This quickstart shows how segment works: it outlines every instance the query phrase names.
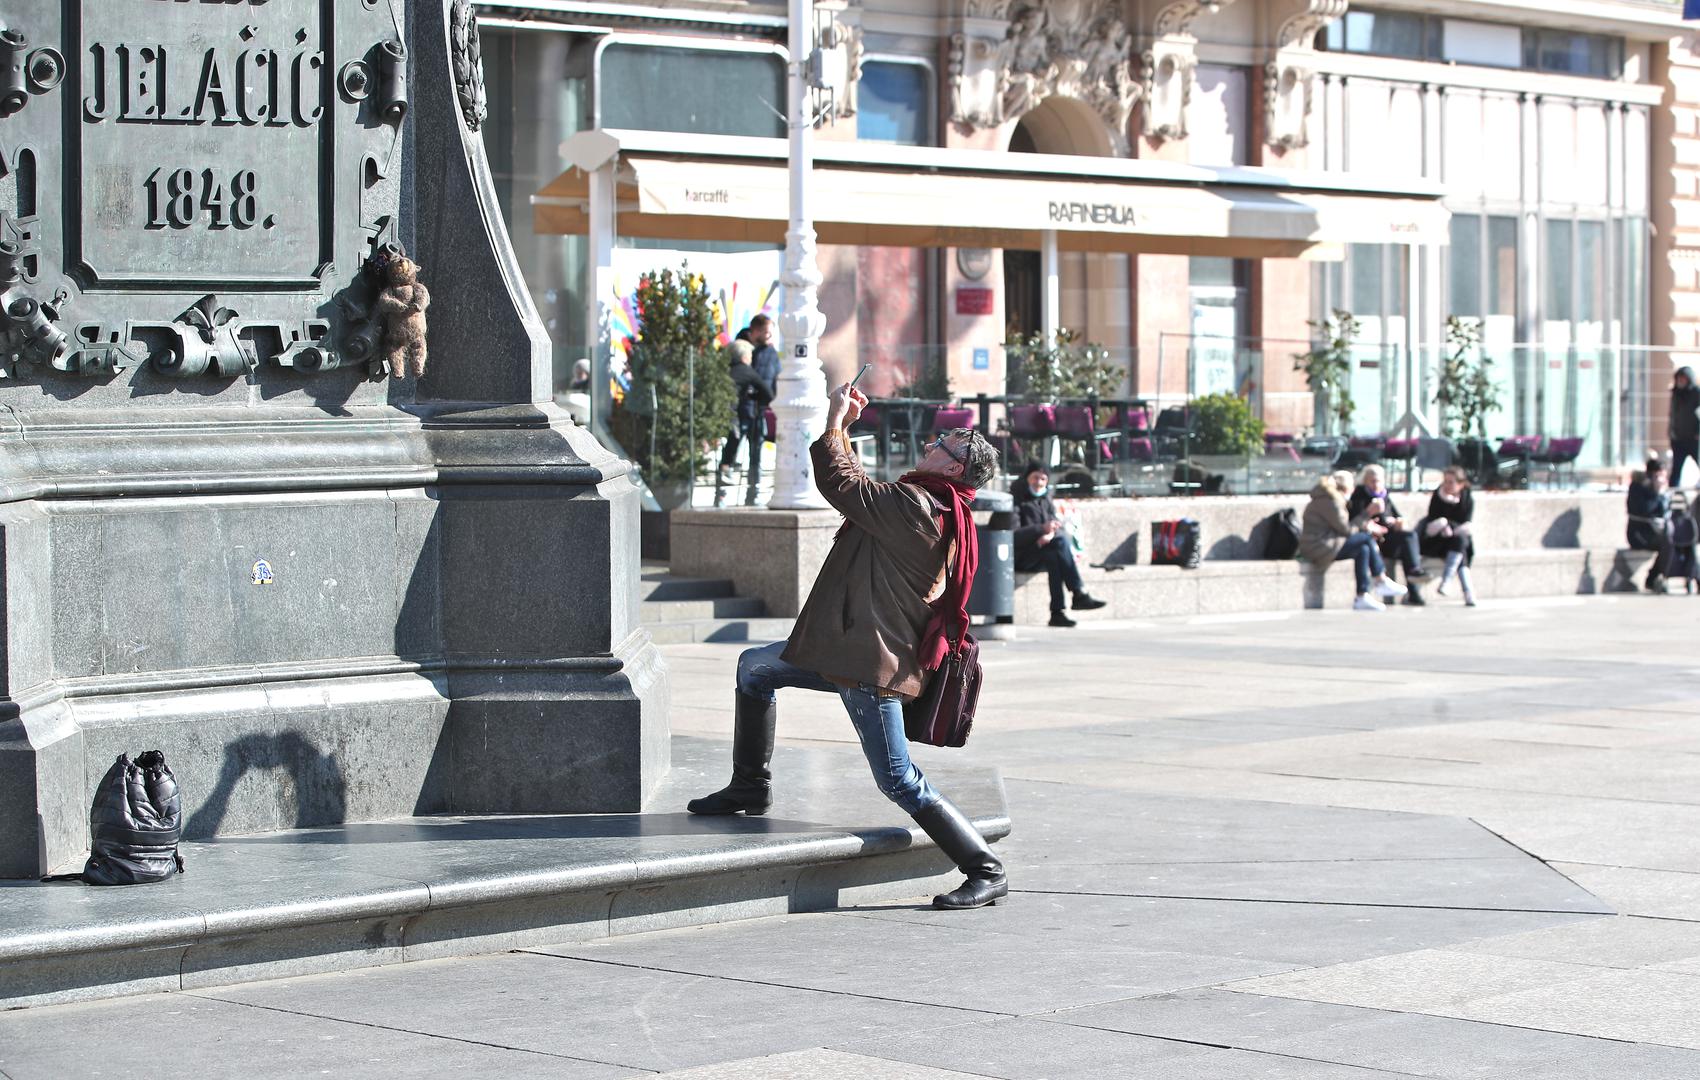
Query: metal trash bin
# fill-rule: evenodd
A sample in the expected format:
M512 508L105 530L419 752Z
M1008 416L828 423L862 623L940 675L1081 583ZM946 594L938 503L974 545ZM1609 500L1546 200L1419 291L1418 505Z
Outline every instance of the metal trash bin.
M1006 640L1014 637L1014 563L1013 534L1015 517L1013 496L1006 492L981 490L977 493L973 506L979 550L979 560L967 609L970 616L985 616L987 621L975 627L975 637L988 640Z

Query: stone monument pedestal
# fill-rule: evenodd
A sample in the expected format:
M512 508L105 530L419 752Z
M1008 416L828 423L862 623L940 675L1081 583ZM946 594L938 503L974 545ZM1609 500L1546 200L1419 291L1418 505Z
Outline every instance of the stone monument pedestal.
M119 753L161 749L181 784L188 839L433 813L638 811L668 769L666 670L637 619L638 497L624 463L552 404L550 349L502 229L478 130L484 110L476 31L467 0L273 0L264 6L159 4L153 0L0 1L0 50L17 54L22 89L0 97L0 705L0 877L29 877L75 864L86 847L91 788ZM381 307L385 265L404 251L431 292L424 375L393 362Z

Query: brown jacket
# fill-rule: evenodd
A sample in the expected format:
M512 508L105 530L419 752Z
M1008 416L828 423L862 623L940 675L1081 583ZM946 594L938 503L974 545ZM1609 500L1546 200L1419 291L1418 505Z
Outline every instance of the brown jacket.
M909 698L920 694L924 680L917 654L920 640L932 613L927 602L944 569L948 546L942 531L942 507L921 488L908 484L871 481L838 433L829 432L809 447L819 489L831 505L845 515L848 525L836 539L790 634L782 659L841 684L865 684Z
M1306 560L1319 565L1325 565L1334 561L1346 539L1350 537L1359 521L1349 517L1346 498L1340 495L1328 480L1324 478L1312 490L1309 502L1303 511L1300 544L1300 553Z

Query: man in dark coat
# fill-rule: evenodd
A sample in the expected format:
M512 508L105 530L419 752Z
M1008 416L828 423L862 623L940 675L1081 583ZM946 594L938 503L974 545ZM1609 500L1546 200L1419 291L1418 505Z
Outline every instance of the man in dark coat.
M840 695L881 792L905 810L968 877L962 886L933 900L937 908L977 908L1008 894L1004 869L970 820L937 791L908 756L902 704L918 695L967 625L966 606L979 553L971 507L976 489L996 475L996 451L972 429L955 429L939 436L913 471L896 482L875 482L865 474L845 435L868 399L847 383L833 392L823 435L809 448L819 491L845 518L788 640L745 650L738 664L731 784L686 806L692 814L765 814L770 808L777 688L798 687Z
M1700 466L1700 387L1696 386L1692 367L1683 366L1675 373L1671 393L1669 423L1669 434L1672 456L1669 478L1670 487L1679 488L1685 460L1694 460Z
M721 505L724 489L732 483L732 471L740 444L747 441L749 446L746 505L755 505L760 478L762 447L765 440L765 411L772 398L771 390L750 363L754 351L750 341L736 340L732 343L730 371L735 391L733 426L726 440L719 466L716 504Z
M1016 517L1015 538L1015 569L1025 572L1045 571L1048 576L1051 612L1049 626L1072 628L1078 624L1067 615L1064 604L1064 589L1073 594L1073 610L1091 610L1105 607L1105 601L1092 597L1085 591L1071 542L1058 515L1050 493L1048 469L1039 461L1029 463L1013 489Z
M747 330L747 339L754 348L754 355L751 362L757 374L767 383L772 397L778 397L777 381L781 370L781 360L776 349L772 344L772 322L766 314L758 314L752 318Z

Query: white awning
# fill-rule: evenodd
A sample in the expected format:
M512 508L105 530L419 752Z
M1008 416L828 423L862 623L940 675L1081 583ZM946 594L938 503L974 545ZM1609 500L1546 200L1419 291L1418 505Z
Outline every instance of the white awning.
M1341 174L1310 174L1269 169L1213 169L1138 160L824 143L817 143L813 204L820 243L881 246L1039 249L1044 231L1054 231L1061 250L1249 257L1338 257L1344 243L1446 244L1449 218L1437 186L1395 188ZM782 243L788 217L788 179L783 140L718 138L646 132L588 131L564 143L563 154L576 164L532 197L539 233L580 234L589 232L589 176L586 170L613 163L618 235L652 238Z

